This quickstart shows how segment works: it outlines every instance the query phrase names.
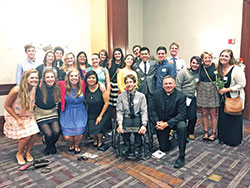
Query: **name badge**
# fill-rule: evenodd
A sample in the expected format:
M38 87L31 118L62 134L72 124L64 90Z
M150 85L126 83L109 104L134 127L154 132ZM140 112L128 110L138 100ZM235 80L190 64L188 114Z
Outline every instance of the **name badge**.
M192 99L187 97L186 98L186 106L190 106Z
M223 81L224 80L226 83L228 79L228 78L229 77L224 77Z
M141 79L143 82L144 78L144 77L142 77Z
M135 101L134 99L134 104L140 103L139 102L139 100L137 98Z
M162 68L162 72L166 72L166 68Z
M139 72L141 70L138 68L137 67L136 72Z

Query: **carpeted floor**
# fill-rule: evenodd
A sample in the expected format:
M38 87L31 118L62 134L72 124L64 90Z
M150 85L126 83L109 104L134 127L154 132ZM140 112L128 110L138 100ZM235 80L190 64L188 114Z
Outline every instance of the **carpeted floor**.
M65 187L69 188L94 187L134 187L138 188L147 187L207 187L211 188L215 187L226 188L250 188L250 121L244 121L244 139L242 144L238 147L233 147L219 144L217 139L215 142L207 142L202 140L203 131L199 121L195 132L196 140L188 143L186 151L186 163L185 167L178 169L173 168L173 166L178 154L178 149L176 148L169 152L163 158L159 159L149 158L148 160L132 161L115 157L113 149L111 147L105 152L99 151L91 146L91 140L82 139L82 151L80 155L86 152L99 155L94 159L89 159L86 161L77 161L77 156L67 151L68 147L61 137L57 144L58 150L58 154L44 157L43 152L44 146L41 140L41 135L32 150L32 153L35 159L45 158L51 161L48 167L52 170L48 173L42 173L41 169L21 171L17 171L18 166L15 159L15 155L17 151L17 141L9 139L2 135L0 137L0 188L5 187L27 187ZM110 137L107 137L105 142L110 144ZM155 137L154 142L157 143Z

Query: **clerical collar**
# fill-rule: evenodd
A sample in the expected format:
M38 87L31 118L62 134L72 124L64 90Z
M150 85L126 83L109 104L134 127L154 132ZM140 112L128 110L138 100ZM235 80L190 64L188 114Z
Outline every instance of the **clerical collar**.
M168 93L164 90L165 95L168 96L172 95L174 93L175 89L174 89L172 93Z

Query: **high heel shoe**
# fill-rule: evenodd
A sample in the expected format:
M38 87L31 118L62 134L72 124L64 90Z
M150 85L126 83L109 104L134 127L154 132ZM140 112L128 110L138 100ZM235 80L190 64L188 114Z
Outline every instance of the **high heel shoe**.
M75 154L79 154L81 152L81 148L79 147L75 147L75 151L74 152Z

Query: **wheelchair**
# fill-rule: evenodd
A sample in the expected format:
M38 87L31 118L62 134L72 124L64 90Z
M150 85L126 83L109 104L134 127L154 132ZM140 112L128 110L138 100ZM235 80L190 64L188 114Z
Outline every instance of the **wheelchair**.
M131 148L130 146L131 151L129 155L125 156L122 154L123 148L123 143L124 145L122 134L118 133L116 129L117 129L118 123L116 122L113 127L112 130L112 145L115 152L115 154L117 158L120 157L125 158L131 160L135 160L139 159L146 160L150 157L153 149L153 138L152 129L149 123L147 126L147 130L145 134L144 135L140 135L142 138L142 143L140 155L139 157L135 156L134 151L135 150L134 145L134 141L131 141ZM125 128L124 129L124 133L136 133L138 132L140 128L138 127L127 127ZM133 138L134 137L135 139L134 134L130 136Z

